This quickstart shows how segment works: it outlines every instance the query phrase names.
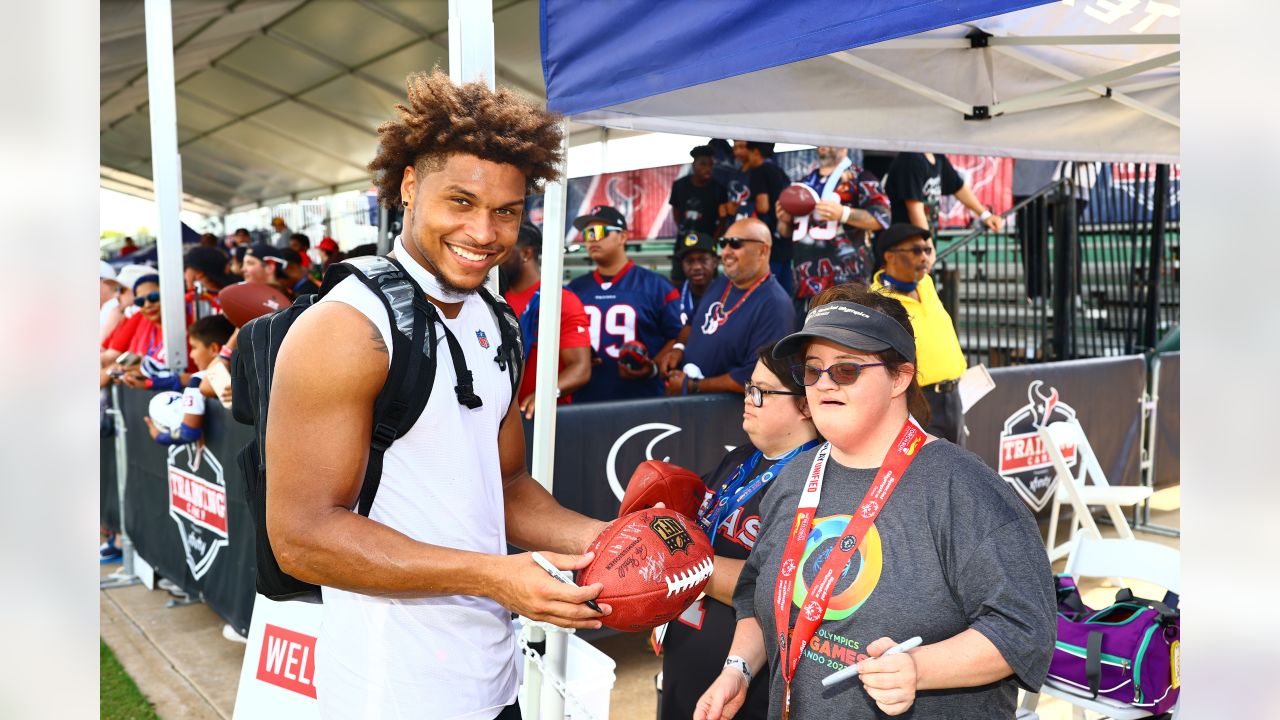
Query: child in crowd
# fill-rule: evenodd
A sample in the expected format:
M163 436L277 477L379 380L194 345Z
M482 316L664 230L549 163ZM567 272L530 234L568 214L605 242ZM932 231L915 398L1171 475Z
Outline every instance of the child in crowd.
M208 367L217 358L231 337L235 329L231 322L223 315L214 315L199 319L189 327L188 331L191 359L198 369L189 379L183 391L183 420L176 433L163 432L156 427L149 416L144 419L152 438L162 445L187 444L195 442L201 438L202 432L205 400L200 388Z

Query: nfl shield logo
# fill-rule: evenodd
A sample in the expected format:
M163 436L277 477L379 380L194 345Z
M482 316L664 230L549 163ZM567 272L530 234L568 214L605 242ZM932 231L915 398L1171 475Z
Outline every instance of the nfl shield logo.
M489 342L485 334L482 330L477 330L476 335L479 343L482 348L488 349L490 346Z

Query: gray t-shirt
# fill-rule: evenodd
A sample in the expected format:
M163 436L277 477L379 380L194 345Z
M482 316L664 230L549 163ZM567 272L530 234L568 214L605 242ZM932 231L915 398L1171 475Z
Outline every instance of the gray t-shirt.
M1014 718L1018 685L1038 690L1047 673L1056 634L1055 592L1050 568L1034 517L1002 479L975 455L944 440L924 445L838 581L825 617L799 660L792 687L792 718L873 718L882 716L856 677L829 689L821 686L822 678L866 657L865 646L885 635L899 642L920 634L926 644L937 643L972 627L990 640L1013 669L1015 677L981 687L919 692L913 706L902 718ZM737 583L734 599L738 619L755 616L762 627L771 674L770 717L780 717L783 689L772 594L803 485L817 450L810 450L790 462L761 504L761 533ZM797 583L791 609L792 627L807 589L875 477L876 469L848 469L832 459L828 464L813 528L801 562L803 584Z

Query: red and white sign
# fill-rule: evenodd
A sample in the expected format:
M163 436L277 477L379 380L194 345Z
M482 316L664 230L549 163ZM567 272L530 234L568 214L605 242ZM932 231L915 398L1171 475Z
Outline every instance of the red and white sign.
M243 662L233 718L237 720L310 720L319 718L316 682L316 648L322 620L322 605L296 601L276 602L257 594Z
M171 510L195 523L221 534L225 537L227 533L227 505L225 488L170 465L169 470L169 497Z
M270 624L265 624L259 656L257 679L312 698L316 697L314 681L316 637Z
M1038 512L1045 507L1056 489L1057 477L1048 454L1038 434L1038 428L1053 422L1076 419L1076 410L1060 400L1057 389L1050 387L1047 394L1040 391L1045 381L1035 380L1028 385L1028 403L1017 410L1006 419L999 437L999 451L998 474L1008 482L1033 511ZM1077 462L1076 445L1061 445L1060 449L1068 467L1074 467Z
M1000 445L1000 455L998 473L1003 476L1015 473L1050 468L1052 463L1037 431L1002 437ZM1075 466L1076 446L1063 444L1059 447L1068 466Z

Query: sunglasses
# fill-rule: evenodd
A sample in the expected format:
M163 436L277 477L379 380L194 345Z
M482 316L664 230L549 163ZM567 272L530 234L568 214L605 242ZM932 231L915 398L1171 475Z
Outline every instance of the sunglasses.
M720 249L724 249L726 246L736 250L742 249L744 243L756 243L765 244L765 241L753 238L733 237L726 237L718 240L717 243Z
M915 246L891 249L890 252L895 252L912 253L917 257L929 255L933 255L936 249L931 245L915 245Z
M135 306L141 307L148 303L156 303L160 302L160 291L153 291L144 296L139 296L135 297L134 302Z
M767 390L753 384L749 383L744 387L744 396L749 399L754 407L759 408L763 407L764 395L804 396L804 392L792 391Z
M616 231L622 231L622 227L605 225L592 225L583 229L582 233L584 238L588 242L595 242L603 239L608 233Z
M833 382L838 385L848 385L854 383L864 368L884 365L884 362L870 363L842 362L836 363L825 369L806 364L800 364L792 365L790 369L793 379L798 383L804 386L811 386L817 384L824 373L828 374Z

